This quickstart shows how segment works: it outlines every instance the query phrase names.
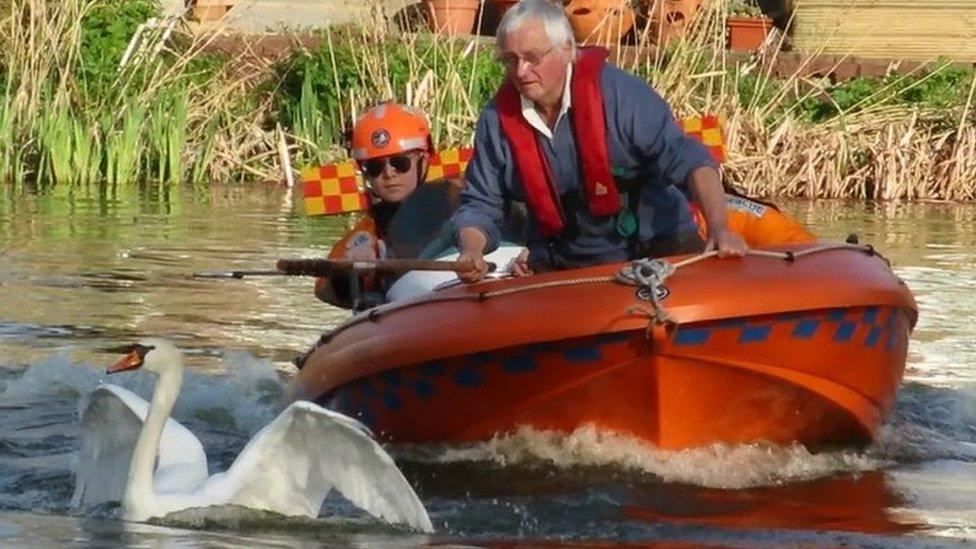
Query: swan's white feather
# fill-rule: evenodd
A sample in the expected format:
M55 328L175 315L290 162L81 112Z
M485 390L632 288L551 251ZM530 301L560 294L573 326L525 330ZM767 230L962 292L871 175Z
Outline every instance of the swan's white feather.
M377 517L391 522L404 523L425 533L434 531L424 506L392 460L360 422L305 401L294 403L253 437L227 472L209 477L205 453L197 437L168 416L179 390L182 361L179 350L163 340L147 340L146 368L161 376L154 391L154 408L138 396L116 385L102 385L90 395L82 413L82 442L76 470L76 488L72 503L77 506L121 499L124 519L140 521L190 508L233 504L291 515L317 516L328 493L335 488L354 504ZM149 424L158 427L165 418L154 468L137 473L131 464L136 443L151 413ZM146 483L151 472L152 488L138 488L129 475ZM151 465L151 457L145 456L141 463ZM144 445L142 450L153 451L152 445Z
M292 404L272 422L255 435L225 474L212 477L202 489L209 497L244 506L315 517L330 489L335 488L354 504L375 516L396 523L405 523L420 531L432 532L433 528L425 508L389 455L371 438L367 429L356 420L305 401Z
M103 384L95 389L83 403L81 413L81 444L76 465L76 482L72 502L74 507L121 500L125 489L135 443L148 413L149 403L134 393L117 385ZM157 468L154 477L154 488L157 493L180 492L197 488L208 476L207 458L201 443L191 432L172 418L168 418L160 442L157 458Z

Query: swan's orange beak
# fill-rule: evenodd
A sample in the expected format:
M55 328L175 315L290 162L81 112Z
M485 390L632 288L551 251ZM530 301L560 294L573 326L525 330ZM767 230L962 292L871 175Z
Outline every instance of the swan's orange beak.
M143 365L143 359L144 353L141 353L139 349L134 346L125 356L107 369L107 374L109 374L137 369Z

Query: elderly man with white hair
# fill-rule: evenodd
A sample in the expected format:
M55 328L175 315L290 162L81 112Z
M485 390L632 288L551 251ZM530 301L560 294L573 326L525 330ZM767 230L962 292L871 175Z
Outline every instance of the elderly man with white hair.
M639 256L656 256L716 249L721 257L742 256L748 248L742 238L727 228L723 189L715 163L703 145L685 135L676 124L667 104L647 83L605 62L606 49L576 46L569 23L561 7L546 0L522 0L502 17L497 34L497 56L506 68L506 80L482 113L476 127L474 156L466 171L467 188L462 192L460 206L452 220L461 258L471 260L473 268L459 274L467 283L483 279L488 269L482 255L497 248L507 202L525 202L530 213L525 234L529 254L515 268L520 272L573 268L620 261ZM687 190L702 210L708 229L708 243L701 242L683 190Z

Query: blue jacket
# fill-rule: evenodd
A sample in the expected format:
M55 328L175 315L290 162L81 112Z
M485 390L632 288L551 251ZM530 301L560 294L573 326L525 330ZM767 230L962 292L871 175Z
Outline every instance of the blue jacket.
M602 69L601 81L612 169L619 182L627 180L639 186L638 233L640 241L697 229L682 191L691 172L700 167L716 165L706 148L693 138L686 136L675 122L667 104L647 83L607 63ZM571 115L567 113L561 117L553 131L553 140L535 132L548 161L558 194L562 196L568 229L558 236L548 239L540 235L531 214L526 227L526 243L533 258L548 257L551 251L567 263L580 266L628 260L628 239L618 228L618 216L595 217L590 215L585 201L577 152L578 144L573 134ZM460 205L452 220L455 236L462 227L473 226L483 231L489 241L486 253L497 248L506 200L525 203L525 194L515 167L509 142L501 130L496 104L493 99L485 108L477 122L473 157L466 170L467 183L461 194ZM622 200L626 201L626 194L621 187Z

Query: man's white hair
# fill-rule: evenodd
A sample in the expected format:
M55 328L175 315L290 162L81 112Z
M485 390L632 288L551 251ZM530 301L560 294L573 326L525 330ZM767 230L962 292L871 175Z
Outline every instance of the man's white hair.
M561 3L555 3L549 0L520 0L516 5L508 9L501 19L496 32L496 49L500 50L502 46L502 41L507 33L515 29L528 20L535 18L541 20L547 35L553 46L560 46L567 43L575 56L576 44L572 30Z

